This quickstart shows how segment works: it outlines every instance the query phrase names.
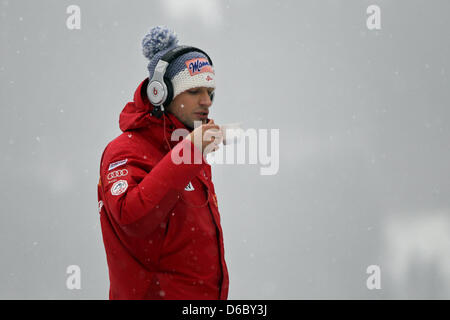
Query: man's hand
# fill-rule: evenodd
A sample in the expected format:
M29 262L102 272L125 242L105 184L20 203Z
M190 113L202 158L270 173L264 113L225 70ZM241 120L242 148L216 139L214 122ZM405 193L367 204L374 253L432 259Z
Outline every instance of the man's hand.
M223 141L223 135L221 130L219 126L214 123L214 120L211 119L207 124L203 124L193 130L190 134L186 136L186 139L192 141L197 148L201 150L204 155L217 150L219 148L218 145Z

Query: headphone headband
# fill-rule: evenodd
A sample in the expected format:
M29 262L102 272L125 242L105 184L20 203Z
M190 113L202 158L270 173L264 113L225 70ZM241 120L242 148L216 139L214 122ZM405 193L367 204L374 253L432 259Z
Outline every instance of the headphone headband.
M205 55L208 59L210 64L213 65L212 61L208 54L202 50L198 48L189 46L179 46L167 52L160 60L167 62L169 64L180 56L186 53L191 52L199 52Z

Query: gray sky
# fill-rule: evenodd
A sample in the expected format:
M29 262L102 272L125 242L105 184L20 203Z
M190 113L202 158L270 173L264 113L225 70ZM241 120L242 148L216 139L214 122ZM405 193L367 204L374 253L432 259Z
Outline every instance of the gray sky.
M449 1L343 1L260 1L176 0L154 1L49 1L0 1L0 94L1 193L2 213L0 217L0 299L107 299L109 286L107 267L97 209L97 187L100 156L107 143L119 134L118 115L140 82L147 77L146 61L141 52L141 40L150 27L163 24L175 30L181 43L203 48L215 64L217 89L210 116L217 123L242 122L245 128L279 130L279 171L276 175L260 176L260 164L212 166L224 234L226 259L230 274L229 299L345 299L450 298L450 143L449 120L450 30L448 26ZM66 289L66 267L75 264L81 267L81 290ZM74 3L81 8L81 30L68 30L66 8ZM366 8L374 3L381 8L381 30L368 30ZM369 290L366 285L368 265L381 267L381 289Z

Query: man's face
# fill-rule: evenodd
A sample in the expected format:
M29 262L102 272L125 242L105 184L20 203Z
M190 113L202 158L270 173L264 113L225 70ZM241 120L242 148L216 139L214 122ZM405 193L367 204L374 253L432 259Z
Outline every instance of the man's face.
M176 96L167 109L167 111L175 115L184 125L191 129L194 129L194 121L202 121L202 123L206 123L208 117L209 109L212 103L210 98L211 94L214 90L213 88L199 87L187 90Z

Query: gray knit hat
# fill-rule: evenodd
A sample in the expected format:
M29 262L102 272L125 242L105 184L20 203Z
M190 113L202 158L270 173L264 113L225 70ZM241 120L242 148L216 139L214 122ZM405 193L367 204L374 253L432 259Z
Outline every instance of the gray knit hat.
M173 88L173 98L184 91L192 88L201 87L215 88L215 75L213 66L209 62L208 58L202 53L198 52L189 52L182 55L170 63L166 70L165 75L171 80ZM149 79L151 79L155 68L160 58L169 51L179 46L176 33L163 26L157 26L150 29L149 33L146 34L142 41L143 53L146 58L150 60L148 65Z

